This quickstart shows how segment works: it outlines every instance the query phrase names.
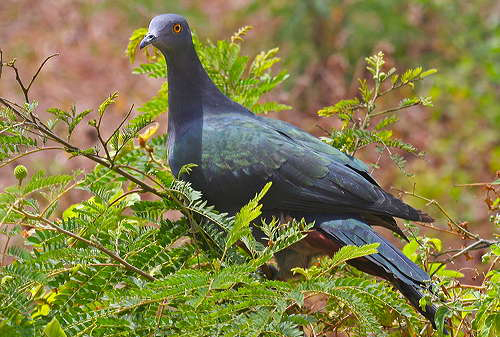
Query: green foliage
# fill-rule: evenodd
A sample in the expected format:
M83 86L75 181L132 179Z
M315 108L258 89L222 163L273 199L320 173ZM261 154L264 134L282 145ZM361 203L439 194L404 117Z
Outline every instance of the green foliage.
M359 247L353 246L345 246L340 249L332 258L324 258L318 266L313 266L307 269L299 268L294 268L293 271L304 276L308 280L317 278L329 272L340 265L351 259L361 257L372 254L376 254L379 243L375 243Z
M75 127L82 121L84 117L88 115L92 111L89 109L85 110L79 113L78 114L76 110L76 106L73 105L69 112L63 110L58 108L50 108L46 111L50 113L56 118L55 121L62 122L66 124L68 132L68 137L67 135L68 140L69 140ZM53 122L52 127L55 126L56 122Z
M26 104L19 109L1 109L0 124L1 167L34 151L46 151L48 141L63 145L59 150L95 161L97 165L89 172L78 171L65 175L48 175L40 171L0 193L0 226L9 239L18 235L26 237L25 247L12 247L1 255L13 257L15 262L0 268L0 335L13 336L307 336L340 332L352 335L403 336L432 335L429 325L401 296L387 285L346 266L346 260L376 253L377 244L360 247L345 246L332 257L320 259L309 269L296 268L297 278L286 282L266 280L263 275L274 254L302 240L313 226L302 221L280 223L277 218L267 222L260 221L260 202L269 188L269 184L233 217L217 212L189 184L173 176L166 164L166 136L152 137L158 128L153 126L140 135L141 130L167 109L167 86L163 85L155 97L138 110L142 113L128 121L129 113L107 140L102 138L101 121L106 109L117 100L117 93L110 95L97 109L89 125L96 130L99 141L95 148L82 150L69 143L72 132L92 110L77 113L74 107L68 112L57 108L49 109L55 120L44 122L36 115L36 104ZM284 72L272 75L271 69L278 61L276 48L259 54L251 61L240 53L240 43L248 28L243 28L228 40L204 44L195 38L195 45L210 75L227 95L255 111L264 112L285 108L275 103L258 103L259 98L288 77ZM371 129L367 128L376 113L375 104L383 84L391 78L390 90L413 84L432 72L416 68L399 76L392 70L384 73L382 54L367 59L375 84L373 89L361 81L359 99L344 101L321 110L323 115L338 115L346 124L339 134L326 141L351 152L370 143L416 151L412 146L392 137L391 127L398 119L393 115L382 119ZM498 272L490 270L481 292L453 286L456 275L427 259L431 253L442 249L440 240L421 237L409 243L404 250L411 258L437 274L441 286L446 286L454 297L439 311L438 324L441 328L450 316L455 327L463 325L456 320L465 317L482 336L494 335L498 327ZM147 64L140 65L134 72L152 77L165 76L165 62L153 51ZM74 190L84 191L81 201L65 209L58 207L59 201ZM126 52L134 60L136 47L146 31L142 29L133 33ZM356 109L366 109L364 126L351 122ZM427 98L408 98L397 109L417 104L430 104ZM52 131L57 122L66 127L67 141ZM254 226L266 237L266 244L256 241L251 233ZM325 304L315 311L309 303L314 297ZM498 246L493 246L489 257L498 260ZM192 167L188 165L182 169L187 174Z
M282 71L273 76L271 69L281 60L276 55L280 49L276 48L257 54L251 62L249 57L241 55L241 49L240 44L246 34L252 27L246 25L227 40L221 40L214 43L210 42L202 43L195 33L193 39L195 48L201 61L211 78L221 91L239 103L256 113L266 113L270 111L278 111L290 109L287 105L271 102L259 102L260 98L288 78L287 71ZM160 57L158 51L154 50L148 54L149 63L141 64L132 71L136 74L144 74L153 78L164 78L166 74L166 64L164 58ZM165 83L158 95L139 110L144 112L151 111L155 114L165 111L167 99L167 87ZM145 29L141 28L134 31L127 48L127 54L132 63L135 59L135 53L142 38L147 32Z
M359 98L338 101L335 105L324 107L318 111L318 115L325 117L337 116L342 122L342 128L338 130L333 130L330 136L321 138L327 143L345 152L353 154L358 150L371 144L376 144L379 153L387 152L394 163L406 174L405 167L406 160L392 149L398 149L412 154L423 155L414 146L394 137L393 131L389 129L397 122L398 118L395 113L403 109L418 105L429 107L433 105L430 97L408 97L403 99L398 106L382 110L377 110L378 99L394 90L406 87L414 88L414 83L438 71L434 69L423 71L422 67L407 70L401 75L397 73L395 68L384 71L385 62L383 52L379 53L365 59L367 63L366 68L372 77L373 89L369 86L366 80L359 80ZM383 115L389 115L374 123L373 119Z

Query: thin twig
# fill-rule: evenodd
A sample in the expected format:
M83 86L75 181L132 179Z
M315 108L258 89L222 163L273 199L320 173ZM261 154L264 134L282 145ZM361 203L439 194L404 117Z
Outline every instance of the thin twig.
M130 117L131 113L133 110L134 105L132 104L128 112L122 120L118 126L114 131L108 138L105 142L106 146L112 138L115 134L115 133L119 131L120 129L124 124L129 117Z
M103 139L101 135L100 128L102 120L104 113L101 113L99 117L99 119L96 126L97 135L98 139L103 147L107 158L110 161L108 162L112 162L112 159L108 150L107 145L107 144Z
M427 223L419 222L418 221L418 225L423 227L427 228L441 232L451 234L457 236L461 237L462 239L463 235L459 233L446 229L439 228Z
M70 185L65 189L45 207L40 214L40 216L44 216L45 214L51 206L55 203L65 194L71 190L77 185L81 183L83 181L76 181L76 182Z
M119 148L114 150L116 150L115 156L112 159L109 155L107 147L110 141L114 136L119 131L126 121L130 116L133 110L134 105L132 104L129 110L118 126L108 138L104 143L100 137L100 126L102 115L99 121L97 129L99 138L105 150L109 160L110 160L110 163L114 166L115 161L117 157L117 155L121 150L125 144L125 143Z
M479 240L462 249L461 250L444 261L436 261L436 263L441 263L441 265L432 272L431 277L439 271L443 267L448 263L452 261L458 257L472 250L477 249L486 248L496 243L499 243L500 241L494 241L482 239Z
M14 70L16 76L16 80L20 87L22 91L25 98L25 101L29 103L28 92L25 87L20 77L19 72L16 66L15 65L15 59L11 62L6 64Z
M46 148L41 148L25 152L17 156L12 158L5 162L1 164L0 163L0 168L1 168L21 158L34 153L47 150L65 150L65 148L61 147L44 147Z
M0 48L0 79L2 75L3 65L3 52Z
M126 165L117 165L116 168L119 169L123 168L124 169L128 169L133 171L137 173L142 175L153 182L159 186L162 186L160 182L157 181L157 180L141 171L140 170L130 166Z
M497 181L493 182L481 182L477 183L461 184L456 184L453 186L458 187L463 187L480 186L498 185L500 185L500 181Z
M393 189L405 195L409 195L425 201L426 201L428 205L434 204L432 205L434 205L440 210L442 214L444 214L451 224L452 224L460 231L464 234L471 238L477 240L481 240L480 236L469 231L459 224L453 219L451 217L441 205L436 200L423 197L413 192L409 192L402 190L394 188Z
M477 241L479 244L474 247L473 247L468 250L475 250L484 249L489 247L494 244L500 243L500 241L496 241L486 240L482 239L481 241ZM437 257L436 258L444 255L453 253L460 252L464 249L462 248L460 249L452 249L442 252L434 254L431 255L435 257ZM435 261L438 262L440 261Z
M33 220L40 221L53 228L59 232L71 237L97 249L104 253L113 259L121 264L127 269L141 275L150 281L155 281L156 279L154 277L140 269L132 265L122 258L116 254L99 243L82 237L74 233L60 227L51 221L43 217L35 215L30 214L19 208L15 208L15 211L27 218Z
M138 193L145 193L145 191L141 189L137 189L135 190L129 191L123 194L112 201L112 202L107 206L110 207L125 197L131 194Z
M15 65L15 59L12 61L6 64L6 65L14 70L16 76L16 80L23 93L25 100L26 103L30 103L29 98L29 91L32 85L45 64L49 60L54 57L60 55L56 53L47 57L41 64L34 75L33 76L30 82L27 87L24 84L19 74L19 70L18 69Z
M60 55L58 52L47 57L46 58L41 64L34 75L33 76L26 90L29 91L32 85L42 69L47 62L52 58Z
M396 107L388 109L373 113L370 116L371 118L379 116L385 114L408 108L411 107L421 104L421 102L419 101L409 105L401 107L401 106Z

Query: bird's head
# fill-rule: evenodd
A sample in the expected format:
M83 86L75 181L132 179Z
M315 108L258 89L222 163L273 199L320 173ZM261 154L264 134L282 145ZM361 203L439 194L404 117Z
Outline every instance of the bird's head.
M140 50L150 44L151 44L164 52L172 50L182 50L182 49L192 45L192 39L190 29L185 18L179 15L173 14L162 14L153 18L150 23L148 32L139 45Z

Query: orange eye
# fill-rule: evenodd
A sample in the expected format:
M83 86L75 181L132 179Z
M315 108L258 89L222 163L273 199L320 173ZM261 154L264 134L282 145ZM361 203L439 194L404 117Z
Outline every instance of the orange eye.
M179 33L182 31L182 25L180 24L175 24L172 26L172 30L173 32L178 34Z

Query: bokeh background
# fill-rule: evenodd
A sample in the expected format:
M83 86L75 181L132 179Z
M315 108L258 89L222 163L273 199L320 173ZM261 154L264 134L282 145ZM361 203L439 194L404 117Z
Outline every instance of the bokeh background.
M456 220L470 222L469 229L489 237L493 230L488 218L490 214L484 202L485 190L479 187L459 187L455 185L493 181L500 165L500 2L492 0L459 1L445 0L240 0L233 1L215 0L168 1L148 0L131 1L121 0L0 0L0 47L5 61L15 58L24 78L29 79L45 56L58 52L60 56L48 64L32 90L32 97L40 102L39 111L42 116L48 107L68 108L74 103L79 110L94 108L113 91L120 91L120 99L106 117L111 129L133 103L138 107L155 94L162 81L131 74L133 68L124 53L130 35L134 29L146 26L155 14L173 12L187 16L193 29L203 39L215 40L227 38L241 26L250 25L254 27L242 45L244 54L252 56L262 50L280 47L281 66L290 72L290 78L271 95L273 99L293 106L293 110L270 115L288 121L319 136L327 129L339 126L335 118L320 118L315 114L319 108L356 95L358 77L367 77L364 67L364 58L381 50L386 54L389 65L402 70L411 67L437 68L439 72L418 85L417 91L433 97L434 108L411 108L402 112L395 130L397 135L427 153L423 159L407 155L408 169L414 176L407 177L387 159L381 161L382 168L373 173L385 188L415 189L418 194L438 201ZM41 168L54 174L92 164L82 159L68 160L66 154L45 152L24 162L32 172ZM0 82L0 95L21 100L21 93L14 85L14 75L6 68ZM446 220L438 210L415 199L406 198L407 202L424 209L437 219L437 225L446 227ZM74 138L84 146L93 145L96 135L82 126ZM465 268L478 263L481 251L472 253L468 261L457 261L470 280L475 276ZM4 168L0 173L0 189L13 183L10 169ZM367 162L376 162L377 156L373 148L367 148L358 155ZM385 98L381 105L396 106L402 97L396 94ZM441 237L451 245L453 238L443 236L441 232L425 231L428 235ZM164 115L161 120L162 128L167 127Z

